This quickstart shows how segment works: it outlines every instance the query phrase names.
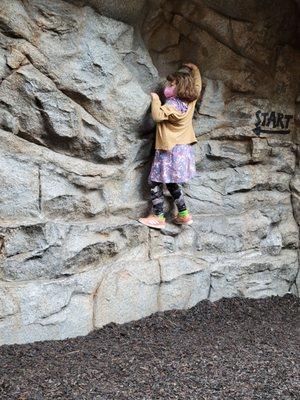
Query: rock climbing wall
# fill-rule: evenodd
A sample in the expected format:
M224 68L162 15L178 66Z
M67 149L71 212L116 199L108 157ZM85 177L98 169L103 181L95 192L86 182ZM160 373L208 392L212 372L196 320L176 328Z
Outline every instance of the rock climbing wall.
M85 334L110 322L125 322L167 309L191 307L201 300L236 296L263 297L291 292L298 295L300 200L299 155L300 109L300 58L296 4L292 1L248 1L127 1L99 1L1 0L0 16L0 344L64 338ZM195 219L194 226L181 228L170 224L161 232L150 230L135 221L150 208L146 181L153 152L154 124L149 117L150 91L159 88L165 74L180 65L181 61L192 61L200 66L205 87L195 115L194 124L197 135L197 177L185 186L187 201ZM167 198L166 207L171 210L173 205Z

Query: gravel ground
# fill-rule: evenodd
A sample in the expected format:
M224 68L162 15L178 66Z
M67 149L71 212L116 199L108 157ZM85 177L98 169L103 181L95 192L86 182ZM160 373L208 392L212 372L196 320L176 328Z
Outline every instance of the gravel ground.
M5 346L0 348L0 400L84 399L103 400L133 399L236 400L281 400L300 399L299 348L300 339L299 324L299 299L291 295L262 299L223 299L214 303L204 300L190 310L158 313L141 320L122 325L111 324L86 336L67 340L38 342L32 344Z

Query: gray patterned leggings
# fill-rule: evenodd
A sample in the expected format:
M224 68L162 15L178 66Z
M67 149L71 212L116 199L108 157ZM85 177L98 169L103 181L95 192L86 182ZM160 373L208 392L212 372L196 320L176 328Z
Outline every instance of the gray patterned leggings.
M151 199L153 207L154 214L157 215L163 214L164 199L163 192L163 183L150 181L150 187ZM170 193L174 200L179 212L187 210L186 206L183 193L182 191L177 183L167 183L166 185Z

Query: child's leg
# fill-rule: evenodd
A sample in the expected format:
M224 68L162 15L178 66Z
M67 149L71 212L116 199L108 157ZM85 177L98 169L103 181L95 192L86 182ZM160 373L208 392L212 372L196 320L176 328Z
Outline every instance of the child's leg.
M166 224L164 215L163 210L164 200L162 187L162 183L150 181L149 182L154 215L152 214L145 218L140 218L138 221L145 225L152 228L161 229L165 228Z
M179 215L181 217L185 217L189 215L189 213L186 206L183 193L182 191L177 183L166 183L167 187L170 193L173 198L176 205L178 209Z
M162 218L164 218L164 209L163 211L164 206L163 185L162 183L150 181L149 184L150 184L151 202L152 200L153 210L154 214Z

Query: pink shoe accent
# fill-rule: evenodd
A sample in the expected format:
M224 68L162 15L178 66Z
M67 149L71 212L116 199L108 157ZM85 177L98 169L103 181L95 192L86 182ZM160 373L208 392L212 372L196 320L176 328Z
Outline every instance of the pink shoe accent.
M157 216L155 215L149 215L148 217L144 218L140 218L138 221L143 224L149 227L157 229L161 229L165 228L166 224L165 220L163 220Z
M178 214L173 218L173 222L176 224L181 225L191 225L193 222L192 216L190 215L183 217L179 216L179 214Z

